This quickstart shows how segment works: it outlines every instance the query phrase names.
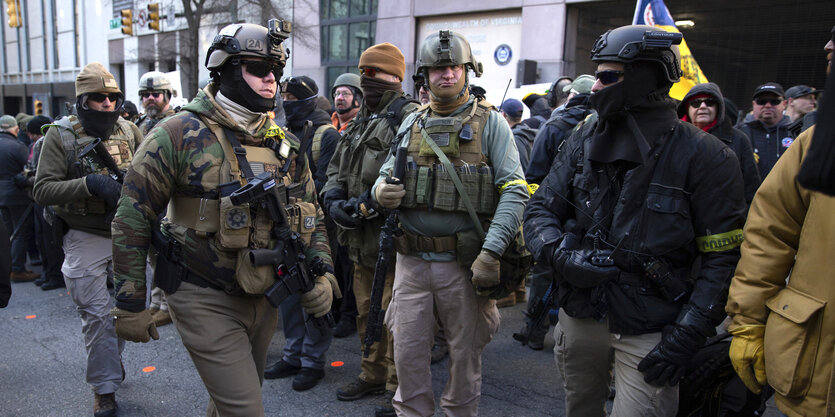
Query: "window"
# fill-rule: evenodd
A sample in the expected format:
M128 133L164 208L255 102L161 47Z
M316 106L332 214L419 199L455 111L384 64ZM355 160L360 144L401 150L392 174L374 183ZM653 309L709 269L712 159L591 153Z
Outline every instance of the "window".
M320 90L329 92L335 79L340 75L347 72L359 73L357 66L361 53L375 42L377 5L379 0L320 0L320 22L321 34L320 49L322 65L326 68L326 78L327 88Z

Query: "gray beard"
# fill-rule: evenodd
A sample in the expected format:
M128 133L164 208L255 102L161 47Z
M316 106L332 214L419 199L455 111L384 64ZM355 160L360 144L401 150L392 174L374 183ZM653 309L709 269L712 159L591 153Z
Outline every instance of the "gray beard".
M153 106L149 106L145 109L146 111L146 115L151 118L156 118L159 113L160 113L160 108L155 105L151 105Z

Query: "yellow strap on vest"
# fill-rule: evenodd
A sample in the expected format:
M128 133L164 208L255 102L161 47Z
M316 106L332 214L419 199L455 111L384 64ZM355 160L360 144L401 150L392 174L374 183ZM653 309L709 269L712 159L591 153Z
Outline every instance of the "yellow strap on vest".
M728 232L695 238L699 252L705 253L710 252L718 252L730 250L738 246L740 246L743 240L743 233L742 229L735 229Z
M505 183L498 188L499 192L500 193L501 193L507 188L516 185L521 185L525 187L529 192L529 194L533 194L534 193L529 190L529 186L527 182L523 179L519 179L515 180L512 180Z

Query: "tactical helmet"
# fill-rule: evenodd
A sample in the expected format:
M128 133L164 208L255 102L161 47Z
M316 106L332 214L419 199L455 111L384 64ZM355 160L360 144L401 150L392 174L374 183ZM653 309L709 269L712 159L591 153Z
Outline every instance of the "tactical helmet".
M224 27L214 39L207 53L205 65L208 70L220 70L231 58L240 57L258 57L278 63L284 67L289 51L285 52L282 43L289 36L291 29L291 24L282 20L270 19L269 24L269 29L260 25L247 23L233 24Z
M416 64L416 73L423 73L425 68L464 65L474 72L476 77L480 77L483 71L482 64L476 61L469 44L466 38L458 33L447 30L442 30L426 37L420 48Z
M172 96L176 97L177 93L164 73L157 71L151 71L141 76L139 83L139 88L138 92L140 95L145 92L160 91L166 92L167 98L165 99L170 100Z
M591 50L591 59L595 62L619 62L627 64L637 61L643 61L654 62L660 65L667 80L671 83L678 82L682 74L679 49L677 45L681 43L682 34L664 31L652 26L642 25L628 25L607 31L598 38Z
M360 81L361 79L359 75L352 73L345 73L338 76L335 81L331 90L331 98L335 93L336 88L340 86L344 86L351 87L355 95L358 91L361 95L362 91Z

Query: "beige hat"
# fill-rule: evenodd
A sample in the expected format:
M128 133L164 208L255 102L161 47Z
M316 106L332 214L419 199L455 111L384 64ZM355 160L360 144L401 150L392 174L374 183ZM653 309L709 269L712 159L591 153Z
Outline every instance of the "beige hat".
M400 49L391 43L386 42L380 44L374 45L365 50L361 55L358 66L360 69L368 67L377 68L389 74L399 77L402 82L405 76L405 59Z
M96 61L85 66L79 74L76 79L75 85L76 89L76 96L79 97L84 94L91 93L122 93L118 86L114 76L101 64Z

